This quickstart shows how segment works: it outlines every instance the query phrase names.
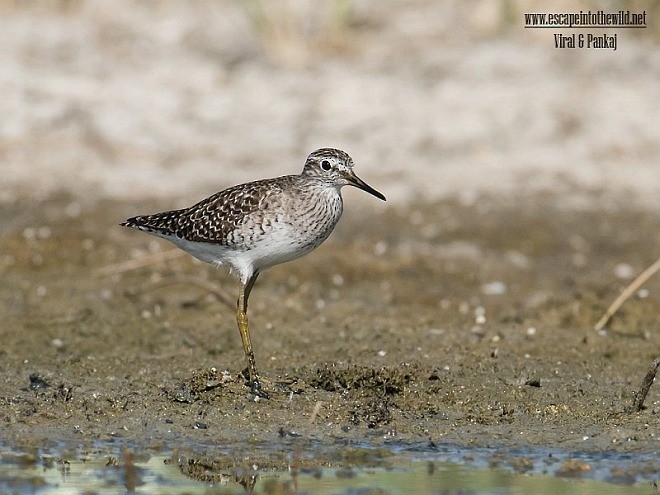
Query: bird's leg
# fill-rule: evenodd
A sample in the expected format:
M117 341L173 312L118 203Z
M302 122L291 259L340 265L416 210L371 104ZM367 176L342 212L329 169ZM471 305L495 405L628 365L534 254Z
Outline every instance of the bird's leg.
M249 295L260 272L255 272L241 288L239 294L237 305L237 322L242 341L244 352L246 357L249 380L249 384L252 390L252 393L259 397L265 398L269 398L268 394L262 389L257 370L249 332L249 326L247 312L247 308Z

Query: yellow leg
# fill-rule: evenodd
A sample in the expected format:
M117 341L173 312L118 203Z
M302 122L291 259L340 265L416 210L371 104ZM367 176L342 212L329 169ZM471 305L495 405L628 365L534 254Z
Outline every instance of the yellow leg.
M269 398L268 394L262 389L257 370L249 332L249 325L247 313L247 307L249 295L259 274L258 271L249 278L245 285L241 287L237 304L237 322L242 341L244 352L246 357L249 380L249 384L254 394L260 397Z

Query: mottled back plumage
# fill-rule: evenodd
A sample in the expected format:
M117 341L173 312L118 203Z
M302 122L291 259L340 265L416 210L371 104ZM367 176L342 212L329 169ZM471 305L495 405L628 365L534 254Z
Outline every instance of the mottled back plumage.
M158 235L173 236L193 242L203 242L238 248L244 247L244 243L237 239L237 227L250 216L262 218L271 205L268 199L282 194L282 188L292 181L295 176L284 176L277 178L260 180L231 187L209 197L188 208L129 218L123 225Z

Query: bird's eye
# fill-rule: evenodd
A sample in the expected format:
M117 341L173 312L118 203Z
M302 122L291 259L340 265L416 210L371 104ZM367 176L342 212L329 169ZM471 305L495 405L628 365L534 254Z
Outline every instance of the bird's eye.
M329 161L327 160L323 160L321 163L321 168L322 166L323 170L328 171L331 169L331 165Z

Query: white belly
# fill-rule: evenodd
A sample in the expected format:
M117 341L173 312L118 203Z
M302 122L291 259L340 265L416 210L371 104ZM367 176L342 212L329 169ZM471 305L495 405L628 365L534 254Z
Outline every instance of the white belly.
M281 218L278 222L269 225L265 232L253 238L249 246L233 247L207 242L197 242L170 236L162 236L193 256L203 261L213 264L226 266L245 283L254 272L264 270L272 266L290 261L309 253L327 239L337 222L341 214L341 207L335 216L322 215L322 222L302 216L291 218Z

